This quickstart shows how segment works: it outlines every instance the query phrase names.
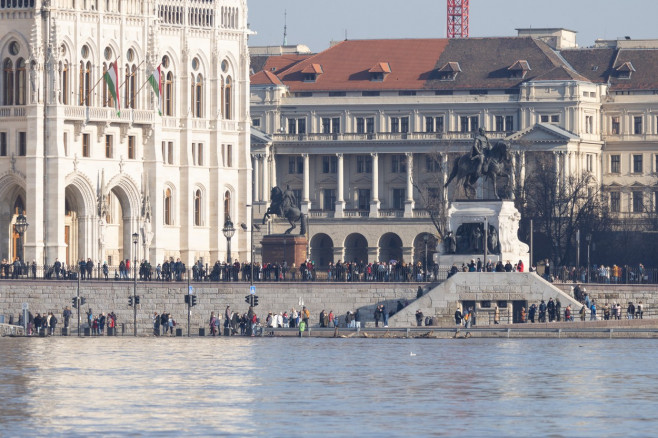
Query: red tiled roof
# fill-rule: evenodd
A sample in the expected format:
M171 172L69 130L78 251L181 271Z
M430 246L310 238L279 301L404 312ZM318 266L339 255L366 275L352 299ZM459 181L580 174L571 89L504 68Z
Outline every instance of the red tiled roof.
M282 85L282 83L277 76L272 73L268 71L263 70L255 74L250 77L250 83L253 85Z
M279 74L285 71L289 68L308 58L313 55L307 54L298 54L292 55L288 55L268 56L266 60L263 65L262 70L266 70L274 73Z
M315 64L310 64L305 67L302 71L302 73L307 74L321 74L323 73L323 69L321 65L317 64L313 63Z
M292 91L371 90L381 90L422 89L429 74L434 67L436 61L448 43L448 39L401 39L397 40L350 40L342 42L301 62L278 76ZM378 63L388 63L391 71L385 81L371 81L369 70ZM323 74L317 78L315 82L304 82L303 71L310 64L320 64L323 68Z
M368 70L371 73L389 73L391 72L390 65L386 62L379 62Z

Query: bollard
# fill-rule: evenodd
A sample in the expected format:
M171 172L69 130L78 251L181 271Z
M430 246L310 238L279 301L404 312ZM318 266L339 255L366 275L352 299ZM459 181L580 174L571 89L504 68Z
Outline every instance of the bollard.
M61 335L64 336L68 336L69 334L68 329L69 331L69 329L65 327L61 329Z
M107 336L115 336L116 334L116 329L113 327L108 327L107 330Z
M177 328L175 334L176 332L176 337L181 337L183 336L183 332L182 328Z
M199 328L199 336L201 337L205 337L205 328Z

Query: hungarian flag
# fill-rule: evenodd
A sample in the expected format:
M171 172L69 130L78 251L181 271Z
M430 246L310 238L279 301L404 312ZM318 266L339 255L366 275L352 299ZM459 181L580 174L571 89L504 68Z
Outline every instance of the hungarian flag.
M116 63L110 63L108 70L104 73L104 78L107 84L109 90L114 100L115 108L117 112L117 115L120 115L120 104L119 99L120 95L119 92L118 71Z
M152 87L157 97L158 101L158 111L159 115L162 115L162 82L161 69L159 65L153 72L151 76L148 79L148 80Z

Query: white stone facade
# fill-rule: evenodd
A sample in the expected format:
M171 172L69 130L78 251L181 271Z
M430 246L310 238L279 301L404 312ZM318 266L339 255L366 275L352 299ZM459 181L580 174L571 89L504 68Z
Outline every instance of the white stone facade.
M247 7L245 0L202 1L198 0L25 0L2 3L0 10L0 55L4 66L0 84L0 243L0 257L11 259L20 253L12 224L23 209L30 225L25 236L25 260L50 265L57 259L70 265L81 258L116 265L123 259L148 259L154 266L166 257L179 258L188 265L200 258L209 263L226 258L227 242L221 230L228 215L237 226L250 221L251 184ZM102 77L113 61L118 64L120 88L120 114L115 111L114 102ZM162 116L158 112L157 98L147 79L159 65L163 76ZM231 241L234 256L246 259L249 253L249 234L238 231ZM140 234L136 254L132 234Z

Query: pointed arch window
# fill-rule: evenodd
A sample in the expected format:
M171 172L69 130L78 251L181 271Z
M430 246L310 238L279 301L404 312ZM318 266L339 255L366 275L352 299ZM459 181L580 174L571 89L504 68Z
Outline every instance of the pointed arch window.
M202 195L201 190L197 189L194 194L194 225L197 226L201 226L202 222L201 217Z
M164 196L164 225L173 225L172 218L172 192L170 188L166 188Z
M191 90L192 106L192 116L196 118L203 118L203 76L200 74L192 74L192 86Z
M224 118L227 120L232 120L232 80L229 75L226 79L225 89L223 93L224 97Z
M60 101L62 104L69 105L69 66L68 61L60 62L60 86L61 94Z
M173 72L167 72L165 77L164 92L164 112L166 116L173 116L174 93L173 86Z
M89 106L89 96L91 84L91 62L87 61L88 62L80 61L79 82L79 106Z
M3 101L4 105L13 105L14 101L14 83L13 64L12 59L6 58L3 63L3 82L4 86L3 93Z
M229 190L228 189L225 193L224 198L224 222L225 222L230 218L231 214L231 194Z
M24 58L19 58L16 64L15 81L15 85L16 89L15 94L16 105L25 105L27 92L26 91L26 64Z
M137 68L135 64L126 64L125 67L124 97L124 107L135 109L136 86Z

